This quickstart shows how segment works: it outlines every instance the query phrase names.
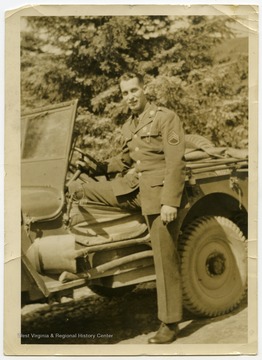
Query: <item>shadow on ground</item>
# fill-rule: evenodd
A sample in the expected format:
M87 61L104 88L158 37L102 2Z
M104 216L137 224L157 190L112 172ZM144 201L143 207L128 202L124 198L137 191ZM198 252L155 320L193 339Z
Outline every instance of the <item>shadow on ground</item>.
M21 332L24 336L20 339L22 344L93 344L114 344L126 339L142 334L145 334L157 330L159 323L157 316L156 293L155 288L134 291L119 298L104 298L97 295L63 304L55 304L22 316L22 321Z
M247 306L247 303L245 298L242 303L236 309L231 312L227 314L211 318L198 317L193 315L185 310L184 313L184 321L191 320L191 322L181 330L179 334L179 338L183 338L188 337L192 334L196 332L207 325L208 324L214 324L219 322L223 322L223 320L229 319L239 313L243 311Z
M138 288L131 292L119 298L106 298L95 295L77 300L73 300L63 304L53 304L22 316L21 335L21 344L112 344L144 334L145 335L157 330L159 326L159 322L157 315L156 291L154 286ZM181 330L179 338L186 337L195 332L208 323L220 321L233 315L242 310L246 305L244 302L238 309L229 314L214 318L198 318L185 311L183 321L190 320L190 323Z

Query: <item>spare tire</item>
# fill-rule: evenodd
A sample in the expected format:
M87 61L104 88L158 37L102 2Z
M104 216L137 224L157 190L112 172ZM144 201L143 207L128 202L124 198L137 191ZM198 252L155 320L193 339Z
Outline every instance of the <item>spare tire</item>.
M246 240L242 232L233 222L226 218L222 217L201 217L194 221L184 232L180 240L181 270L184 306L191 312L197 315L213 317L227 313L237 307L246 294L247 284L247 263Z
M196 134L188 134L186 135L185 136L186 148L189 149L201 149L205 148L214 147L215 145L208 139L200 135Z

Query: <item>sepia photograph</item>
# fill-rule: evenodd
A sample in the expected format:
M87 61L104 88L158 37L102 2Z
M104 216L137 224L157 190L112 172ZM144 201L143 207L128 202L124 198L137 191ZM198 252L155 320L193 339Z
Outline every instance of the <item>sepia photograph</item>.
M5 202L5 354L10 355L227 355L233 354L252 355L257 354L257 211L258 51L258 5L139 6L124 5L94 6L39 6L16 9L6 15L6 77L5 154L6 170L5 191L11 201Z

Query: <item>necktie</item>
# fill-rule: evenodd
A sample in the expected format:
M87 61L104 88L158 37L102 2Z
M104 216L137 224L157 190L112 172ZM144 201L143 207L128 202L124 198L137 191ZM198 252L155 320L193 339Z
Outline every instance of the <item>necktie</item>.
M139 118L137 114L134 114L133 117L133 119L135 127L137 127L139 122Z

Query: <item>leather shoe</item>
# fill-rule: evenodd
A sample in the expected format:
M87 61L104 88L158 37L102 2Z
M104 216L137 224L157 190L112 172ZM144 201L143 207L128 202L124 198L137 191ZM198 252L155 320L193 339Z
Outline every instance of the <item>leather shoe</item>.
M153 344L164 344L171 343L176 340L179 330L178 324L176 323L169 324L161 323L160 327L155 336L151 338L149 338L148 343Z

